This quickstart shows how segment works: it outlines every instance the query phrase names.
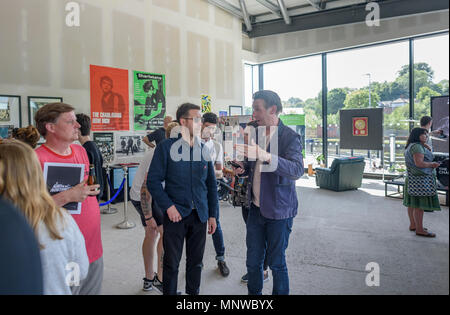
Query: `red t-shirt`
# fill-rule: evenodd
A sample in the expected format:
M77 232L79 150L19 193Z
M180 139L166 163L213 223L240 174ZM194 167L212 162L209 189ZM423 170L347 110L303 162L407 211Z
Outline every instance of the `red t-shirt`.
M101 235L101 227L100 210L98 202L95 196L89 196L82 204L81 215L72 215L84 237L88 256L90 263L97 261L103 254ZM54 163L83 164L85 165L85 175L84 180L88 179L89 171L89 162L87 154L84 148L79 145L72 144L71 146L72 153L67 156L62 156L57 154L44 145L37 149L36 152L41 164L43 170L45 162Z

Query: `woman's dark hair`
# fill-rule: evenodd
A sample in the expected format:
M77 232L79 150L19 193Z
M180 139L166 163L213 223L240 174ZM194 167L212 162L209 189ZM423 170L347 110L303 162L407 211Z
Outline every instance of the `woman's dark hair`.
M429 124L432 120L432 118L428 116L425 116L421 118L420 122L420 126L423 127L424 127Z
M411 143L420 143L420 136L423 134L429 133L427 132L429 131L423 128L414 128L411 132L406 145L405 149L407 149Z

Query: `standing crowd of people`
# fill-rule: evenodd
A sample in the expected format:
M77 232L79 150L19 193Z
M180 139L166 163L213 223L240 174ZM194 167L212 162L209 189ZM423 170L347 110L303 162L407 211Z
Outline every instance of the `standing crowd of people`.
M83 114L76 115L73 107L62 102L43 106L35 116L36 126L14 131L14 139L0 141L0 238L9 240L0 251L5 254L0 262L0 294L62 294L95 295L101 293L104 266L99 201L104 185L101 154L90 136L90 118ZM164 121L164 126L143 140L150 148L139 167L130 192L130 199L140 216L145 232L142 248L144 267L143 290L149 291L155 288L166 295L177 295L179 267L184 245L186 243L186 294L199 295L207 234L212 235L218 270L224 278L231 273L225 261L225 248L217 190L217 178L223 177L224 159L223 148L214 138L219 118L213 113L202 114L199 106L187 102L178 107L175 121L168 115ZM268 267L273 273L273 295L287 295L290 291L288 271L285 254L295 218L298 212L298 202L295 183L304 173L301 138L296 132L285 126L279 118L283 109L279 96L271 91L258 91L253 98L253 120L247 128L262 127L264 132L247 132L244 143L235 145L236 154L244 157L243 161L233 161L233 174L248 177L247 205L241 210L246 224L247 272L241 279L247 283L249 295L261 295L264 282L268 280ZM423 212L440 210L434 170L440 165L433 162L432 149L428 143L431 118L423 118L423 127L412 130L404 153L408 170L404 198L410 220L410 229L419 236L432 237L437 235L423 227ZM46 163L83 164L85 171L82 182L70 189L50 195L42 173ZM81 213L71 214L63 207L71 203L81 203ZM94 168L99 180L98 184L88 185L89 168ZM36 145L42 135L46 142L36 149Z

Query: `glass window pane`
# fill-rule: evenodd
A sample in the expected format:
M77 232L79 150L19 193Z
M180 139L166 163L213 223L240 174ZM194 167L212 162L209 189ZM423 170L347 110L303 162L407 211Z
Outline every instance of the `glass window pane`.
M329 165L336 157L347 156L363 156L367 159L365 173L383 173L383 167L387 172L396 173L404 164L403 150L409 133L409 124L407 120L409 116L409 45L408 41L394 43L349 50L328 54L328 130L328 149ZM353 108L384 108L384 160L383 152L364 150L341 150L339 146L340 134L340 125L339 110ZM389 140L394 139L395 152L391 159Z
M284 113L305 113L306 117L306 130L305 167L309 164L317 165L316 157L322 154L322 103L320 99L322 86L322 65L321 56L308 57L267 64L264 67L264 89L273 91L279 94L283 104Z
M422 116L431 116L431 97L445 95L449 95L449 34L444 35L435 36L418 39L414 41L415 82L415 93L414 116L418 121Z

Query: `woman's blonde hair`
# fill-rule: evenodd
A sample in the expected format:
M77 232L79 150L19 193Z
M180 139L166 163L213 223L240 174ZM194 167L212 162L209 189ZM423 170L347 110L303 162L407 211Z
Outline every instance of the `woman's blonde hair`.
M171 137L171 133L173 129L180 126L181 125L177 122L171 122L166 129L166 138L170 138Z
M3 140L0 144L0 194L4 199L8 200L16 206L25 216L37 236L38 229L41 222L45 224L49 232L51 238L55 240L63 240L57 228L57 220L63 218L63 211L57 206L47 190L40 163L35 152L26 144L17 140ZM41 249L45 248L41 244Z

